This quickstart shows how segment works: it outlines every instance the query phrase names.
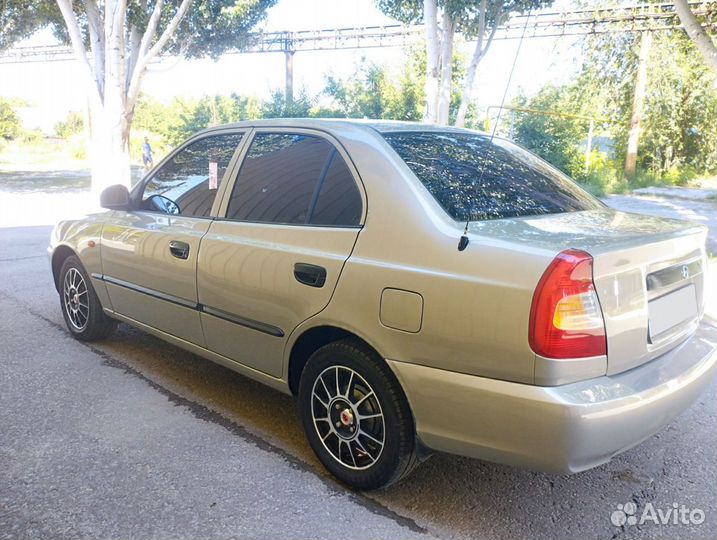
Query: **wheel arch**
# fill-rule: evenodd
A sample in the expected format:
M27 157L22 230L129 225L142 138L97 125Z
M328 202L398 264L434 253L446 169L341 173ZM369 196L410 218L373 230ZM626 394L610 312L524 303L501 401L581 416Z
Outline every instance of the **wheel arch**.
M302 371L311 354L321 347L333 342L349 338L357 340L375 352L380 359L385 363L382 355L378 352L377 348L360 336L353 332L337 326L327 325L321 325L309 328L303 331L293 344L291 350L289 357L288 373L287 377L289 389L295 397L298 393L299 383Z
M51 265L54 283L57 291L59 292L59 277L60 271L64 262L68 257L73 256L79 258L78 254L73 249L66 245L63 244L56 247L52 254Z

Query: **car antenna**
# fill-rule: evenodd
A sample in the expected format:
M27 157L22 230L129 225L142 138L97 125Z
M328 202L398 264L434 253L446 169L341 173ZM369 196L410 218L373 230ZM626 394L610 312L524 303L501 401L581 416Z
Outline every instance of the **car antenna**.
M525 22L512 65L503 95L497 117L492 129L488 147L489 151L494 139L507 94L517 62L518 58L526 32L531 12L530 8L526 15ZM469 225L472 219L472 214L469 208L469 214L465 226L463 234L459 239L458 248L459 251L464 251L469 243L468 231ZM481 165L481 171L478 180L478 185L482 181L485 170L485 163L487 156L484 156Z

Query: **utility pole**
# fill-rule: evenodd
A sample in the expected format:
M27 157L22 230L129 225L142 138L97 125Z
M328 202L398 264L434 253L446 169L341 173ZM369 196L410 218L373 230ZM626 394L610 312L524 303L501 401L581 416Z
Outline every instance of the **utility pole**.
M285 100L287 105L293 103L293 58L295 51L289 51L288 49L285 53Z
M632 115L627 147L627 153L624 172L626 178L631 178L635 177L642 115L643 115L644 103L647 85L647 72L649 56L652 42L652 33L649 31L644 31L640 33L641 39L638 63L633 100Z
M294 33L286 31L288 32L281 32L279 36L280 50L284 52L285 56L285 102L287 106L293 103L293 58L296 51L296 46L294 40Z
M590 119L588 134L586 143L585 162L585 174L589 173L591 160L594 128L595 119Z

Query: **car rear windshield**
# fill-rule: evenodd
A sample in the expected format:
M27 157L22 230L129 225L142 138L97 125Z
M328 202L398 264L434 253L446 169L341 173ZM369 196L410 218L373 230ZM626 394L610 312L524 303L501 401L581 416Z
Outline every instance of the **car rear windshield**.
M514 144L502 139L495 139L491 142L488 136L472 133L440 132L400 132L382 132L383 136L438 202L452 218L459 221L495 219L590 210L604 207L602 203L580 188L565 175L544 161Z

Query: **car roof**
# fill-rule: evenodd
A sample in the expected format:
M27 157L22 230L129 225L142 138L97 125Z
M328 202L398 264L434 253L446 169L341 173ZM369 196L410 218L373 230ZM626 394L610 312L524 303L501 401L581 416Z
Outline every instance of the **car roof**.
M407 132L419 131L424 132L465 132L476 133L475 131L462 128L417 122L386 120L315 118L277 118L273 119L264 119L250 120L234 123L215 126L205 131L211 131L230 128L267 127L298 127L320 129L329 131L338 127L353 127L363 130L370 129L381 133L402 131Z

